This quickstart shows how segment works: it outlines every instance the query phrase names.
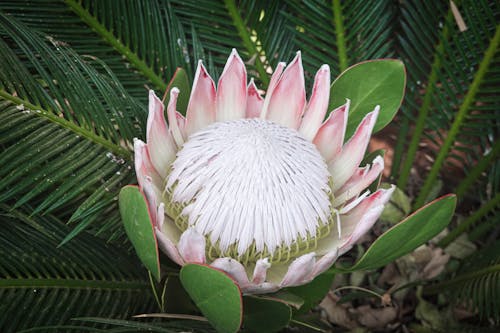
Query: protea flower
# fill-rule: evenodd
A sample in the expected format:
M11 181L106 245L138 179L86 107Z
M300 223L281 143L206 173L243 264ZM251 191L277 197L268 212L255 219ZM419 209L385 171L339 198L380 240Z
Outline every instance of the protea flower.
M177 264L202 263L226 272L235 280L244 293L267 293L285 287L306 284L330 267L338 257L350 249L373 225L381 213L393 190L380 189L371 194L366 189L383 171L383 159L377 156L370 165L359 168L379 111L378 106L362 120L353 136L343 144L350 102L332 111L323 123L328 107L330 84L330 69L325 64L317 72L311 96L307 104L300 51L289 66L279 63L272 76L265 98L261 96L252 79L247 86L247 72L240 56L233 50L216 87L200 60L198 66L185 118L175 110L179 89L171 89L167 110L168 126L165 119L163 103L150 90L147 144L137 139L134 144L136 173L140 187L146 195L154 229L161 249Z

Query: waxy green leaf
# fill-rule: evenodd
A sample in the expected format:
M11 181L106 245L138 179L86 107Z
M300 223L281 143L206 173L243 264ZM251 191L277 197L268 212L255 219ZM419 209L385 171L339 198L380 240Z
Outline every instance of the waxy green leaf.
M294 311L298 314L302 314L306 313L322 300L329 290L332 284L335 275L330 271L328 271L318 276L312 281L305 285L294 287L287 288L287 291L302 298L304 302L302 306L298 310Z
M142 262L155 278L158 281L160 281L160 269L159 256L157 242L150 217L146 200L144 195L137 186L129 185L122 188L119 195L119 206L121 215L125 230L135 249L138 256Z
M350 138L361 121L366 114L374 110L377 105L380 105L380 112L374 129L374 133L386 126L393 118L400 106L403 100L406 82L406 74L404 65L400 60L384 59L363 62L355 65L344 71L333 83L330 90L330 94L329 111L330 111L346 103L346 98L351 100L346 133L346 139Z
M176 108L181 114L185 115L187 110L191 89L188 77L186 71L182 68L177 68L177 69L167 87L164 98L164 103L167 107L170 97L170 90L175 87L179 89L179 93Z
M290 306L289 306L282 302L260 297L250 296L243 297L244 311L244 318L243 325L244 329L253 332L275 332L287 326L291 319L292 312Z
M195 264L187 264L180 270L180 280L185 289L202 313L217 331L223 333L228 333L237 332L241 326L243 305L241 293L238 286L228 275L223 272L205 265Z
M404 255L412 251L441 232L450 222L454 212L456 204L456 195L447 195L432 202L418 210L380 236L370 247L357 263L353 267L345 268L336 267L332 270L341 272L374 269L383 266Z

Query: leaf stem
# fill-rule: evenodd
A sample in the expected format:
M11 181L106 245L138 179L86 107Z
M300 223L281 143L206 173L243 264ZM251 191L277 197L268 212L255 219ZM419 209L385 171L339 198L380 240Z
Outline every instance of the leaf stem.
M456 195L460 198L466 193L469 188L475 181L488 167L488 166L500 156L500 140L496 140L492 145L492 150L486 155L481 158L471 171L467 173L467 175L459 184L455 190Z
M135 53L118 39L103 25L83 7L75 0L65 0L65 2L81 19L108 43L119 53L123 55L141 74L152 82L158 90L165 91L167 88L167 84Z
M255 56L255 66L258 73L263 84L266 86L269 84L269 78L263 63L260 58L260 54L256 46L252 41L246 25L245 25L234 0L224 0L225 5L231 17L241 39L244 45L251 56Z
M334 21L333 22L337 41L337 45L339 61L339 69L341 73L348 68L348 61L346 44L345 39L345 33L342 14L342 8L340 0L332 0L333 12L333 17Z
M469 229L473 224L485 215L496 207L500 205L500 191L495 197L480 207L477 211L462 222L437 244L444 249L447 246L463 233Z
M10 94L4 90L0 88L0 97L1 97L19 106L23 106L32 111L37 115L45 118L52 122L61 126L62 127L72 131L78 135L104 147L114 154L129 159L132 157L131 152L100 136L69 121L39 107L31 103L16 96Z
M500 25L498 25L495 34L490 43L481 62L463 102L459 109L455 119L442 145L437 157L415 202L415 208L421 207L424 203L427 196L431 190L434 183L451 147L452 146L462 124L464 122L469 109L475 98L477 92L498 48L500 41Z
M453 16L450 10L446 18L439 43L436 47L430 73L427 82L427 88L421 105L418 111L418 115L409 146L408 147L405 159L402 166L397 184L398 188L404 190L407 185L420 141L425 128L425 124L431 107L432 99L438 78L438 72L441 66L442 58L444 52L445 42L449 36L449 27L453 20Z
M362 291L373 295L379 298L383 298L383 295L381 295L377 293L376 292L362 287L352 286L343 286L345 287L340 287L336 289L332 290L332 292L335 292L343 290L348 290L350 289Z
M489 266L480 270L475 270L475 271L459 275L453 279L442 281L444 282L437 283L424 288L424 294L428 295L435 294L442 292L444 288L449 288L453 286L461 283L465 281L480 277L491 273L500 272L500 263L495 265Z

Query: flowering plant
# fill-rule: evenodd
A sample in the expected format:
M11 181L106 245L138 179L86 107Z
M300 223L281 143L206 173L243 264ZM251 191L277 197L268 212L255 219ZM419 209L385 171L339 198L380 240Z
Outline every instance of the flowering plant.
M338 257L348 251L375 224L395 188L377 188L384 165L383 157L377 154L361 166L373 128L384 126L393 116L401 101L405 78L402 63L389 60L362 64L347 71L331 87L329 66L324 64L316 74L311 95L307 101L300 51L288 67L282 62L275 69L264 99L252 79L248 83L245 65L234 49L216 86L201 61L198 65L185 116L178 112L177 102L180 91L177 87L170 88L166 116L163 102L150 90L146 142L139 139L134 140L135 166L139 187L125 187L120 196L121 212L129 235L145 265L160 278L157 244L173 262L184 267L181 271L181 280L190 295L217 329L225 331L241 324L221 323L229 310L217 315L215 304L207 305L205 300L214 298L212 290L220 281L222 288L235 295L272 293L282 289L308 284L331 267ZM364 65L381 71L386 66L394 73L376 85L380 92L392 85L393 92L385 92L389 97L389 103L383 103L375 88L369 96L359 96L348 82L365 71ZM379 97L381 102L371 101L371 111L363 110L357 99ZM344 103L331 108L336 90L343 93ZM414 242L396 252L398 256L419 245ZM356 264L371 266L374 259L369 256ZM150 236L146 240L138 231L141 224ZM423 241L436 231L430 229L425 232ZM137 218L137 208L142 209L143 217ZM354 125L350 118L362 120Z

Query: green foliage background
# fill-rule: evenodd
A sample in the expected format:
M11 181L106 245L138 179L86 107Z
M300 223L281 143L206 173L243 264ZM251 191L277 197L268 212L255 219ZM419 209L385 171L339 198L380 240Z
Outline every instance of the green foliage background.
M448 1L413 0L349 1L256 1L104 0L16 1L2 0L0 4L0 310L0 331L9 332L39 326L82 324L69 318L93 316L124 319L139 313L159 311L150 288L147 274L131 250L120 221L116 197L121 186L134 182L131 142L133 137L145 137L147 88L163 94L177 67L183 67L191 81L198 58L202 59L215 79L220 74L231 48L237 49L249 68L249 74L265 89L272 70L279 61L290 61L297 50L301 50L309 88L315 72L324 63L330 64L333 78L349 66L367 59L394 57L404 61L408 73L407 94L401 111L391 128L397 136L391 175L392 180L415 199L414 209L444 191L456 192L460 201L468 204L460 210L465 220L442 245L471 230L469 237L481 246L491 243L488 234L498 233L500 196L500 52L500 5L497 1L477 0L455 1L468 29L460 32ZM498 258L483 262L481 277L458 271L465 277L464 295L488 317L499 318L500 306L490 300L500 298ZM427 153L432 161L430 170L415 169L421 142L433 143L437 148ZM436 186L453 162L463 168L463 175L440 188ZM497 282L494 288L486 288L480 279Z

